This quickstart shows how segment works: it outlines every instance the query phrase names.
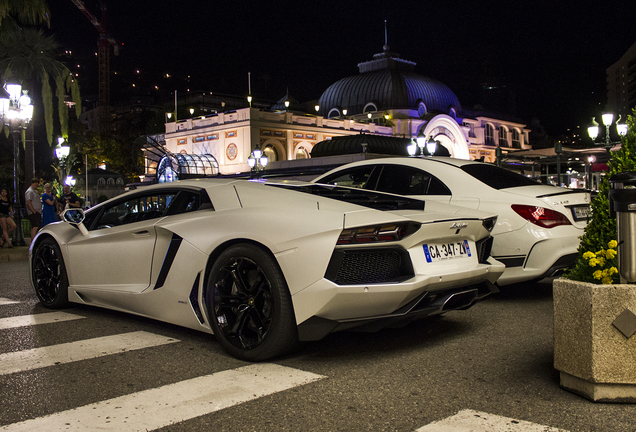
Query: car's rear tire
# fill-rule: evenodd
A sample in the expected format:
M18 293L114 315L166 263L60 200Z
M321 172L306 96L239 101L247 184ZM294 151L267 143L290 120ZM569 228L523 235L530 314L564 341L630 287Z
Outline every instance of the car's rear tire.
M68 295L68 279L63 258L58 244L51 238L46 238L37 245L33 254L32 261L32 282L39 300L46 308L57 309L64 308L69 306Z
M274 257L267 251L257 246L249 244L236 244L223 251L215 261L208 275L205 294L205 301L212 329L216 337L226 351L234 357L248 361L262 361L288 353L295 348L298 342L297 328L290 294L285 279Z

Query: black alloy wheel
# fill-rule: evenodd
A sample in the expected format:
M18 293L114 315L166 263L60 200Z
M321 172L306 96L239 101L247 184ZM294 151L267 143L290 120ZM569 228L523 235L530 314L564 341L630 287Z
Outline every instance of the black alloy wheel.
M39 300L46 308L57 309L69 306L68 295L68 280L63 258L59 247L55 241L51 238L46 238L38 244L33 254L32 263L32 280Z
M298 340L295 318L289 292L283 275L276 261L270 253L254 245L239 244L230 247L220 255L213 265L208 278L205 299L213 332L226 351L239 359L250 361L261 361L287 353L294 348Z

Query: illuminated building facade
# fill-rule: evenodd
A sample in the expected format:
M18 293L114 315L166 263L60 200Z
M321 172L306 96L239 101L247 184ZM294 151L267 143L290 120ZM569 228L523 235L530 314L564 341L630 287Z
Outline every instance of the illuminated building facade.
M167 123L165 127L165 149L172 154L192 154L207 155L216 162L219 174L230 174L249 171L248 159L257 145L275 166L283 167L285 162L310 158L312 149L317 143L340 136L359 134L411 138L421 135L437 140L452 157L466 159L482 159L487 162L495 162L496 147L501 147L503 153L531 148L527 139L530 131L525 124L470 110L463 110L456 95L442 82L420 75L414 71L415 63L402 59L385 45L382 53L376 54L372 60L358 64L360 74L341 79L325 90L318 100L314 111L298 109L298 105L284 106L289 94L270 109L250 107ZM161 162L148 157L147 178L151 179Z

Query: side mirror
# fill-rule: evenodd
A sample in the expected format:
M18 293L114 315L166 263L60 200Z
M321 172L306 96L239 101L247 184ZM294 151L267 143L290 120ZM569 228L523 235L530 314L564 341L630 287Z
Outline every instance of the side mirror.
M83 235L88 235L88 231L86 227L82 223L85 218L84 210L77 208L72 209L66 209L62 214L63 221L64 220L77 226L77 227Z
M81 209L67 209L62 213L62 218L66 221L71 223L78 224L82 223L85 217L84 211Z

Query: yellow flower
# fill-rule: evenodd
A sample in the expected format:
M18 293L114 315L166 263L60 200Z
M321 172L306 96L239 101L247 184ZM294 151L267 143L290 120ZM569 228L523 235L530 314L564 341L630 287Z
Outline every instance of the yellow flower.
M609 275L612 275L618 273L618 271L616 267L611 267L609 270Z
M608 247L614 249L618 246L616 245L618 245L616 240L610 240L612 241L608 242Z
M593 277L600 280L602 278L602 274L601 270L598 270L593 273Z
M600 266L604 266L605 264L605 258L601 257L596 258L598 259L598 263Z
M589 265L590 267L594 267L600 263L600 262L598 258L591 258L589 261Z
M601 284L612 284L612 278L610 277L605 277L607 278L603 278L601 282L603 283Z
M606 258L609 259L613 259L616 255L617 254L616 250L612 249L608 249L606 252Z
M595 254L593 252L589 251L585 252L583 255L584 260L585 259L589 259L595 257Z
M603 249L599 250L601 251L597 251L595 255L597 257L606 255L605 254L605 250Z

